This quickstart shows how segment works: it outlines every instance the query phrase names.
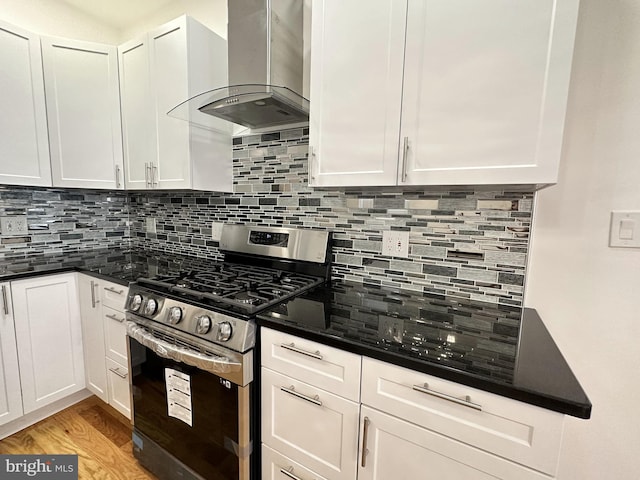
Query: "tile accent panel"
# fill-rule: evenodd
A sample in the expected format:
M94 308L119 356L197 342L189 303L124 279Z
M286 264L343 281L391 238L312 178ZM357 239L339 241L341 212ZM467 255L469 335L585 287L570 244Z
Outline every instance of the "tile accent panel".
M54 255L92 249L128 246L130 242L130 231L128 225L129 210L126 192L113 192L0 185L0 216L27 215L28 235L12 236L0 231L0 262L6 262L20 257Z
M275 133L237 137L233 142L234 194L222 194L203 192L130 192L133 246L219 259L218 243L211 239L211 221L254 225L325 229L334 232L333 278L473 299L516 306L522 303L532 210L533 192L490 191L457 189L449 191L438 189L386 187L342 190L310 188L308 184L308 129L294 129ZM409 258L398 258L382 255L382 233L386 230L409 230L410 240ZM156 233L145 232L146 217L156 217Z

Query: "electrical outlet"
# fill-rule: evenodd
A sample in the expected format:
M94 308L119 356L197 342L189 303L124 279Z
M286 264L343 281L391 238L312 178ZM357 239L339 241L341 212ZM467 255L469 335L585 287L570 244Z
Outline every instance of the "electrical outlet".
M222 222L212 222L212 239L219 242L221 238L223 226L225 224Z
M402 343L404 332L404 323L402 319L380 315L379 314L378 335L383 339L391 342Z
M14 216L8 216L0 217L0 232L4 235L28 235L28 230L27 215L16 215Z
M145 228L147 233L156 233L156 218L150 217L149 217L145 219Z
M382 255L397 257L408 258L409 254L409 231L393 231L384 231L383 236Z

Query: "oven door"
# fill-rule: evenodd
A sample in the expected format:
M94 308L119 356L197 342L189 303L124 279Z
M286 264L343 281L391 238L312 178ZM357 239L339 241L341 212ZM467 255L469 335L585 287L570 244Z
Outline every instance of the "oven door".
M251 442L250 412L252 384L239 385L228 379L237 377L238 364L251 371L251 366L243 365L246 356L230 352L231 357L216 355L204 355L197 351L190 351L183 343L179 346L161 338L133 323L128 322L130 370L132 386L134 431L133 436L134 454L140 463L161 479L176 479L248 480L250 476ZM240 356L240 361L232 355Z

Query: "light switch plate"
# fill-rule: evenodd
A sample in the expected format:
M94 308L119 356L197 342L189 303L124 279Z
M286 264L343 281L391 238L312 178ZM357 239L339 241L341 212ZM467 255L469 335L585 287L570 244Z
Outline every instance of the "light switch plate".
M20 235L28 235L28 224L26 215L14 215L12 216L6 216L0 217L0 231L3 236Z
M611 216L609 244L610 247L640 248L640 211L612 211Z

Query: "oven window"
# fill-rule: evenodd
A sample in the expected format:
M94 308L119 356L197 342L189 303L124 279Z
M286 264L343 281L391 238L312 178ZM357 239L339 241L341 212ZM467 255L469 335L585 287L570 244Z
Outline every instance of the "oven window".
M132 362L131 372L133 397L134 427L165 450L204 478L216 480L239 479L238 436L238 417L239 387L215 375L184 364L160 357L150 349L143 346L133 339L129 338ZM165 379L166 369L180 372L187 376L190 388L191 413L190 417L191 427L187 422L169 415L166 380ZM133 358L141 359L134 363Z

